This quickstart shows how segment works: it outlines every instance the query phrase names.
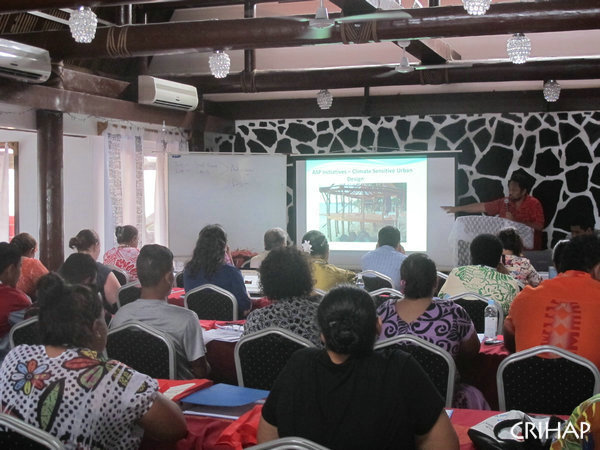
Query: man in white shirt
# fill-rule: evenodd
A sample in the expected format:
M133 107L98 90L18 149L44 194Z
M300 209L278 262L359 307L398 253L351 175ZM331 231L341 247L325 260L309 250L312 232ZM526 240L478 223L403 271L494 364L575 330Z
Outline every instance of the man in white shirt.
M174 282L173 265L173 254L168 248L155 244L144 246L141 250L136 263L138 278L141 285L141 294L139 299L120 308L113 318L110 325L111 329L135 320L145 323L170 336L176 351L177 379L196 378L206 378L210 369L205 355L206 351L203 340L202 330L196 313L185 308L168 304L167 298L171 291Z
M369 252L362 256L361 261L362 270L373 270L388 276L392 279L393 289L399 289L400 285L400 268L406 256L400 243L401 237L400 232L396 227L390 226L385 226L378 231L378 242L375 250Z
M258 269L263 261L272 249L288 246L291 242L286 231L279 227L275 227L266 231L264 235L264 245L265 251L251 258L249 266L252 269Z

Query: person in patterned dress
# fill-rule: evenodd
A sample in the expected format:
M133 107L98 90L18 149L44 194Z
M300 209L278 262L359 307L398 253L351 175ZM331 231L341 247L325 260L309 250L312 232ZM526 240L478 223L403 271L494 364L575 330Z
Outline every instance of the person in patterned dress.
M144 434L156 440L173 442L186 436L187 430L185 420L177 405L159 393L157 381L117 361L108 359L102 355L106 345L107 330L100 298L86 286L65 284L58 275L51 273L40 280L38 291L40 304L39 329L42 345L19 345L10 351L0 369L0 411L18 418L57 437L67 448L88 449L137 449Z
M307 339L317 346L322 347L320 336L316 321L318 302L310 296L313 286L310 264L306 254L294 247L281 247L270 251L260 267L260 279L264 295L272 301L271 305L253 311L248 315L244 328L244 335L257 332L265 328L274 326L286 329Z
M138 279L136 266L136 262L139 255L138 242L138 229L132 225L116 226L115 234L117 239L118 246L109 250L104 254L103 263L110 266L115 266L125 271L128 278L128 282L135 281Z

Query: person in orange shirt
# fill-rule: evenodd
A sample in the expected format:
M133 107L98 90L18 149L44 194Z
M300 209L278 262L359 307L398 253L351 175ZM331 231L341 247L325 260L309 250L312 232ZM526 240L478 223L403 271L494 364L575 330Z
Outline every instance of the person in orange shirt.
M10 243L17 246L21 252L22 256L21 265L21 274L16 287L27 294L30 298L35 299L37 283L40 278L48 273L48 270L40 260L34 258L38 248L35 238L31 235L27 233L21 233L13 237Z
M504 323L504 339L506 347L511 351L519 351L540 345L554 345L589 359L600 368L600 327L598 326L600 317L600 239L592 234L573 238L565 247L561 258L561 272L555 278L543 281L537 288L526 286L523 291L516 296L510 307L509 313Z

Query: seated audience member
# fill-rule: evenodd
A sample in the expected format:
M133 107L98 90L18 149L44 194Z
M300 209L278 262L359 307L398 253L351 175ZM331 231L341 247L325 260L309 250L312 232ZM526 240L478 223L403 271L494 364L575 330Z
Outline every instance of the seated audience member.
M595 230L595 221L592 215L587 216L580 214L571 218L570 225L571 237L576 237L580 235L593 234L598 235L598 231Z
M339 284L350 283L354 282L356 274L349 270L345 270L328 263L329 251L329 245L327 239L324 234L316 230L310 230L302 237L302 248L305 252L309 252L312 260L311 266L314 283L314 288L326 291Z
M352 286L343 286L331 290L323 299L319 306L317 316L326 349L303 349L295 352L277 379L263 408L257 436L259 443L289 436L299 436L318 443L332 450L417 448L444 449L458 449L458 439L444 408L444 402L419 364L407 353L396 351L387 356L373 351L374 342L380 330L372 299L366 291Z
M40 260L34 258L37 251L37 242L29 233L20 233L11 239L11 244L16 245L19 249L22 255L21 266L21 274L16 287L27 294L30 298L35 298L35 294L37 283L40 278L48 273L48 270Z
M290 240L286 232L281 228L276 228L272 228L266 231L264 235L264 245L265 251L256 255L250 259L249 267L253 269L259 269L263 260L264 260L271 250L289 245Z
M568 238L557 242L554 247L552 253L552 258L553 264L558 274L559 273L564 271L561 269L562 257L564 250L569 242Z
M552 345L560 347L591 360L600 368L600 328L597 320L600 315L600 239L593 235L574 237L565 247L560 265L561 271L555 278L545 281L535 288L528 286L518 294L511 305L509 314L504 323L504 338L506 347L512 351L519 351L540 345Z
M76 236L70 239L68 248L75 249L80 253L88 254L96 261L97 269L97 278L96 282L98 286L107 310L113 311L117 308L118 292L121 286L115 275L112 272L110 268L97 261L100 254L100 245L99 238L96 232L88 229L83 229Z
M508 312L509 306L518 291L517 281L510 275L500 272L499 270L507 271L501 263L502 249L502 243L496 236L489 234L480 234L470 244L471 261L472 265L458 267L453 269L439 292L439 297L444 298L467 292L473 292L498 301L502 306L505 316Z
M102 304L98 296L85 286L65 284L57 274L48 274L39 281L38 300L40 305L39 330L42 345L20 345L11 350L0 369L0 402L2 410L54 435L65 444L65 448L112 448L137 449L144 434L158 440L175 441L186 436L186 422L178 406L158 392L158 385L154 379L138 372L115 360L109 360L102 356L106 345L107 329L104 321Z
M138 245L138 229L132 225L116 226L115 234L117 239L118 246L109 250L104 254L103 261L104 265L110 265L118 267L126 272L129 282L137 280L136 260L139 254Z
M244 328L244 335L254 333L268 327L276 326L286 329L309 340L317 346L321 347L320 333L316 323L316 315L318 304L310 295L313 289L312 277L308 257L295 247L283 247L272 250L267 256L260 267L260 277L263 293L273 303L268 306L253 311L248 315Z
M375 250L369 252L362 256L361 261L362 270L373 270L388 276L392 279L394 289L400 289L400 270L402 263L406 257L400 244L401 237L400 232L396 227L390 226L385 226L379 230L378 236L377 247Z
M0 245L0 361L8 351L9 345L8 335L11 327L16 323L24 319L25 310L31 306L31 300L24 292L16 288L20 274L21 268L21 254L17 246L3 241Z
M600 443L600 394L597 394L580 403L573 411L565 425L570 427L571 432L564 432L558 435L551 445L549 450L589 450L597 448L597 443Z
M141 289L140 299L125 305L117 311L110 325L111 329L135 320L145 323L165 333L171 337L176 349L177 378L181 379L194 378L205 378L209 370L200 324L196 313L188 309L168 304L167 298L172 288L174 279L173 270L173 255L169 249L160 245L152 244L143 246L137 260L137 271Z
M390 299L378 307L377 313L383 323L379 339L391 338L403 334L410 334L428 341L442 348L452 355L455 360L462 359L467 361L479 353L480 343L474 325L467 312L459 305L450 300L434 299L433 295L437 282L437 272L435 263L424 254L415 252L406 258L401 267L401 282L403 286L404 299ZM454 399L455 407L474 409L490 409L481 393L471 386L459 385Z
M541 281L541 277L528 259L522 256L523 246L521 238L514 228L508 228L498 232L498 237L502 243L503 248L502 257L502 262L511 275L516 279L526 285L537 286Z
M207 225L200 232L191 260L184 267L184 287L186 292L205 284L212 284L227 290L235 296L238 304L238 314L240 318L244 317L249 311L251 307L251 302L248 296L243 277L239 269L225 263L225 256L227 248L227 236L221 225Z
M70 254L58 270L58 274L62 276L65 281L70 284L82 284L89 287L96 286L97 270L96 262L89 254L81 253Z

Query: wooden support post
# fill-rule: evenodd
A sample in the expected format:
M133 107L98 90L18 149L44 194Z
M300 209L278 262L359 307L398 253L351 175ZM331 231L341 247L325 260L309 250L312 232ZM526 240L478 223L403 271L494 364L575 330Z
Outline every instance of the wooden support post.
M40 259L49 270L53 271L58 269L64 260L63 237L63 114L56 111L38 110L36 115L38 135L38 156L40 211L40 230L39 239Z

